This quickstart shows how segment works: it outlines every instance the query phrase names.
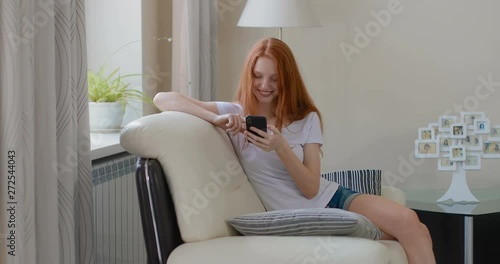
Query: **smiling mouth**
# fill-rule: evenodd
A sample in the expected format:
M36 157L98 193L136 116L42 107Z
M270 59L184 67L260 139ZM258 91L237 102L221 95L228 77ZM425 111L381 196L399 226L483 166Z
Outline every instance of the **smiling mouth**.
M258 89L258 91L261 95L266 96L268 96L272 94L274 92L272 91L266 91Z

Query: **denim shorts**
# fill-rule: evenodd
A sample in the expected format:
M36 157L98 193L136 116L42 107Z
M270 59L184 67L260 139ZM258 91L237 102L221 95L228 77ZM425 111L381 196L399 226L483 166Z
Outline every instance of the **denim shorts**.
M341 209L348 210L350 204L356 196L360 195L361 193L356 192L348 188L341 186L339 186L337 191L336 191L334 195L327 205L326 208L337 208Z

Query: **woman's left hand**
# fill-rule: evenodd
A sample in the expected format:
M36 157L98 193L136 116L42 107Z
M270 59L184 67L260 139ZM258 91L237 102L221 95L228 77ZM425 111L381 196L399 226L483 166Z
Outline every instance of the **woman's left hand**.
M270 130L270 133L267 133L259 129L252 127L250 129L258 134L262 136L262 137L257 136L247 131L244 132L248 140L256 146L263 150L267 152L272 151L278 151L284 148L289 146L286 140L282 135L277 128L271 125L267 125L267 129Z

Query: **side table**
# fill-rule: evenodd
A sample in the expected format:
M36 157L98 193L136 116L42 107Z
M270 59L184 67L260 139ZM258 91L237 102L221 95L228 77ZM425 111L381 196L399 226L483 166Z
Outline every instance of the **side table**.
M500 189L471 189L474 196L478 198L479 203L473 204L445 204L436 202L447 190L405 190L407 197L407 206L415 210L421 220L429 229L433 242L437 264L458 263L468 264L477 263L490 263L486 261L493 259L498 259L498 251L497 242L500 237Z

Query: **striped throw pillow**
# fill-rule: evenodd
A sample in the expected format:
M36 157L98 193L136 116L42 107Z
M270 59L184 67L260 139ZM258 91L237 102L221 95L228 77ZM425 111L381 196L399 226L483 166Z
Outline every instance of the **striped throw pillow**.
M235 217L228 221L237 231L246 236L254 235L285 236L347 236L367 238L374 240L379 239L382 234L380 230L367 218L356 213L334 208L311 208L309 209L288 209L249 214Z
M375 169L365 169L361 170L348 170L331 172L322 174L322 177L330 181L334 181L341 185L354 191L369 194L377 195L381 195L381 174L382 174L381 170Z

